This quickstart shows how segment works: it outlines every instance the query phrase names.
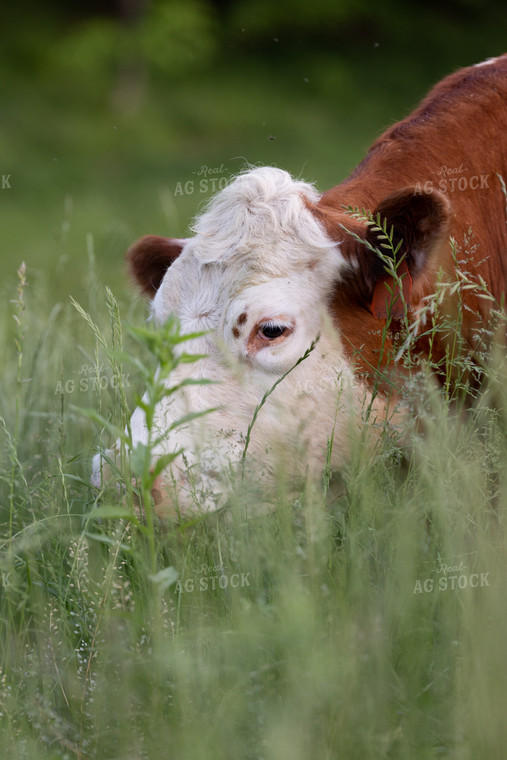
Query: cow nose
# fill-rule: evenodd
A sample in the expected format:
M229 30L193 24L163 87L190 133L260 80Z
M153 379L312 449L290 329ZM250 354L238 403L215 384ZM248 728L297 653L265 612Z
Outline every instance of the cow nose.
M163 485L161 477L158 475L154 482L151 492L152 497L156 508L160 504L164 501Z
M163 519L173 516L177 516L177 512L174 501L168 494L167 490L164 486L161 476L157 476L153 484L151 491L155 512L157 516ZM141 501L135 495L134 500L134 505L137 510L140 510ZM132 478L132 484L135 489L139 488L139 483L137 478Z
M155 512L159 518L163 519L180 517L174 498L170 495L169 490L164 484L161 476L158 475L155 480L152 487L151 494L153 500Z

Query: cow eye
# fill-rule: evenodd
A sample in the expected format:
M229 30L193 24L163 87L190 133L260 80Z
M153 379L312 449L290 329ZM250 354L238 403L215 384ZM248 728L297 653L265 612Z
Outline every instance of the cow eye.
M259 332L262 337L268 340L273 340L279 337L285 333L287 329L287 327L283 325L278 325L271 323L266 323L260 327Z

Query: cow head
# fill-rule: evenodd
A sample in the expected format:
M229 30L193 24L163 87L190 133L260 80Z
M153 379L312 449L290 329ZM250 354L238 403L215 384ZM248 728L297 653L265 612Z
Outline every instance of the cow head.
M152 317L160 325L173 313L179 317L182 333L208 332L183 348L206 356L196 364L179 366L171 384L191 375L217 381L216 385L188 386L182 394L159 405L156 422L161 432L183 414L219 406L217 411L170 434L153 457L183 447L186 452L162 479L161 490L167 494L174 484L178 492L168 496L186 508L193 500L211 510L224 490L222 473L240 460L249 423L264 394L292 367L318 337L316 347L279 385L261 411L253 428L248 457L261 476L273 476L283 457L286 467L317 472L323 464L327 441L334 435L333 463L337 465L346 459L348 430L360 421L367 390L354 376L354 367L343 348L339 316L331 308L336 292L353 281L368 309L379 283L386 282L384 266L356 238L372 236L367 224L319 205L320 197L311 185L293 179L283 170L267 167L244 172L216 196L195 223L193 236L184 240L147 236L135 244L127 254L130 270L143 291L152 297ZM399 222L397 234L410 243L406 255L408 275L416 279L422 274L437 239L441 237L444 212L433 230L428 205L412 200L399 195L386 205ZM138 408L131 419L134 441L146 442L144 412ZM381 398L373 403L373 415L386 412ZM353 227L352 237L343 229ZM405 303L411 299L407 289Z

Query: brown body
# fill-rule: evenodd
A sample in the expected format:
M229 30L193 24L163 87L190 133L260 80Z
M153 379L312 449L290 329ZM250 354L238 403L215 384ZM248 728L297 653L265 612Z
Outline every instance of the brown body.
M344 256L360 262L337 287L331 304L332 314L344 338L344 348L364 372L379 365L380 334L383 326L371 311L372 289L379 275L370 273L372 253L343 231L342 225L365 237L368 230L345 213L345 207L356 207L380 212L396 227L400 219L399 237L403 237L408 261L411 247L419 245L420 251L409 263L413 284L410 300L409 320L424 297L434 293L438 271L442 268L449 280L457 279L450 238L456 242L458 268L476 282L483 278L495 299L500 302L507 289L507 236L506 203L500 176L507 182L507 54L492 61L463 69L441 81L410 116L387 130L372 146L365 158L344 182L324 193L316 209L333 239L342 240L340 249ZM462 311L462 334L472 353L474 349L474 331L486 323L491 303L469 291L462 291L465 307ZM438 361L445 353L445 338L442 334L433 345L432 359ZM410 195L418 207L407 213L401 208ZM400 323L393 319L388 332L388 341L396 335ZM445 303L448 314L456 307L456 300Z

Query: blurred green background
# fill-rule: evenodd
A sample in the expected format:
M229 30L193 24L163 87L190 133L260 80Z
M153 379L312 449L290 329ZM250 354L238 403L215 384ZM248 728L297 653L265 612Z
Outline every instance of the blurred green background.
M29 280L53 297L66 301L70 293L79 298L93 248L101 278L118 293L127 287L122 254L132 241L146 232L182 236L204 201L247 162L277 165L315 183L322 191L343 179L382 130L408 113L433 83L455 69L505 52L507 21L503 0L429 0L408 3L403 0L370 3L365 0L240 0L94 0L84 5L55 0L38 3L22 0L3 6L0 22L0 175L0 215L3 274L11 290L20 261L26 260Z

